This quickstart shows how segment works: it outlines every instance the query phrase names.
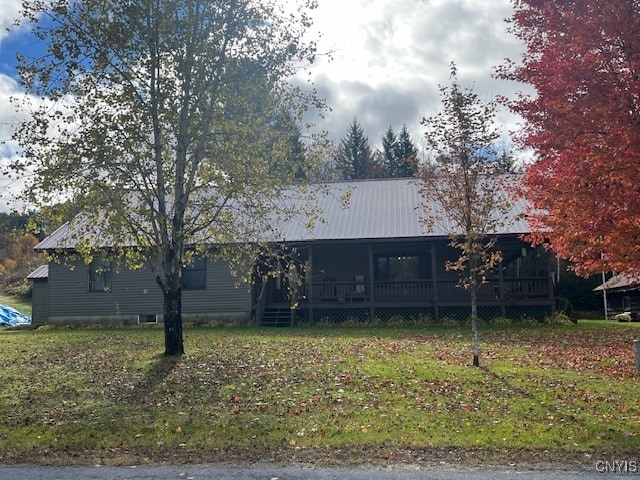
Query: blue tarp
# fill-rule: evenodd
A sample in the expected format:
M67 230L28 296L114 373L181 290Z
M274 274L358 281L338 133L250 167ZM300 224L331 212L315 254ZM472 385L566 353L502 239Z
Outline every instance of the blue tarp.
M14 327L22 325L31 325L31 319L27 316L8 306L0 305L0 327L5 326L9 326Z

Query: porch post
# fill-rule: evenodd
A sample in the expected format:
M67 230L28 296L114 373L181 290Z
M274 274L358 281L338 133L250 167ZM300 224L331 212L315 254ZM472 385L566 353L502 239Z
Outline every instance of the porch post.
M436 255L435 249L436 244L431 242L430 247L431 261L433 290L433 294L432 298L434 306L434 321L439 323L440 317L439 313L438 290L437 274Z
M314 308L313 310L314 294L313 282L314 274L314 266L313 245L309 245L309 255L308 259L309 263L309 272L305 272L308 280L308 307L309 323L313 325L314 317Z
M373 248L370 244L368 248L369 268L369 291L370 313L370 317L371 319L375 318L375 310L374 303L375 299L374 290L375 285L374 280L373 250Z
M500 304L500 311L501 317L506 318L506 310L504 298L504 271L502 259L498 265L499 271L499 296L498 296Z

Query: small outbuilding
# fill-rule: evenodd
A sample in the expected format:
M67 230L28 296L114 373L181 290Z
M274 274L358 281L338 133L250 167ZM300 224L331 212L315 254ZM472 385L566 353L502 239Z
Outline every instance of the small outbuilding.
M32 325L41 325L47 322L49 310L49 286L48 282L49 270L49 265L41 265L27 276L27 278L32 284Z

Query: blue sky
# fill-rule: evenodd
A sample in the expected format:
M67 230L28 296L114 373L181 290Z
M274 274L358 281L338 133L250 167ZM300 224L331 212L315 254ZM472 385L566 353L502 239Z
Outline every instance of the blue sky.
M423 133L419 123L422 117L433 115L439 107L438 84L448 84L449 64L453 61L457 64L459 78L464 86L472 86L483 98L490 99L499 94L511 96L524 87L491 78L494 70L506 57L517 59L522 51L522 45L506 31L505 18L512 16L511 0L321 0L319 7L314 13L315 24L310 33L319 43L320 52L332 51L332 62L322 56L312 69L311 78L332 109L317 126L329 131L332 139L338 140L344 136L353 118L357 117L372 145L377 146L386 129L391 125L397 133L405 123L415 142L420 144ZM15 50L34 55L41 46L22 32L5 32L19 11L20 0L0 0L0 142L10 139L12 124L18 119L7 99L21 92L15 80ZM497 119L507 137L508 131L517 129L518 118L502 110ZM7 157L18 154L15 144L0 148L0 164L9 161ZM293 6L296 0L276 0ZM0 197L4 193L0 177Z

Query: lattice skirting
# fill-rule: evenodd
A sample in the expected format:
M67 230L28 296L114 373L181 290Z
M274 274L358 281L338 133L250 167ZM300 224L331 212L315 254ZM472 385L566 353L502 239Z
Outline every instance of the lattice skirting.
M385 323L395 317L401 317L406 320L415 320L423 317L427 317L431 319L435 319L435 310L431 307L393 307L389 308L379 308L375 309L375 316Z
M548 306L548 307L541 306L537 307L511 306L507 306L505 309L505 317L517 321L526 318L541 320L545 317L553 313L552 307Z
M313 316L313 323L343 323L347 321L366 321L370 319L370 308L334 309L328 309L314 309Z
M376 308L372 317L384 323L395 322L400 318L410 325L413 320L428 319L437 324L447 319L452 319L462 324L468 321L471 315L471 308L464 306L442 306L437 309L430 307L396 307ZM312 324L332 323L339 324L347 322L353 323L364 322L371 320L371 310L367 308L318 308L313 310L313 320L311 321L309 310L302 308L296 311L296 324ZM507 306L505 310L505 317L517 321L527 318L541 320L552 313L552 307L545 307ZM485 323L492 323L494 319L502 316L501 308L496 306L478 307L478 316Z

